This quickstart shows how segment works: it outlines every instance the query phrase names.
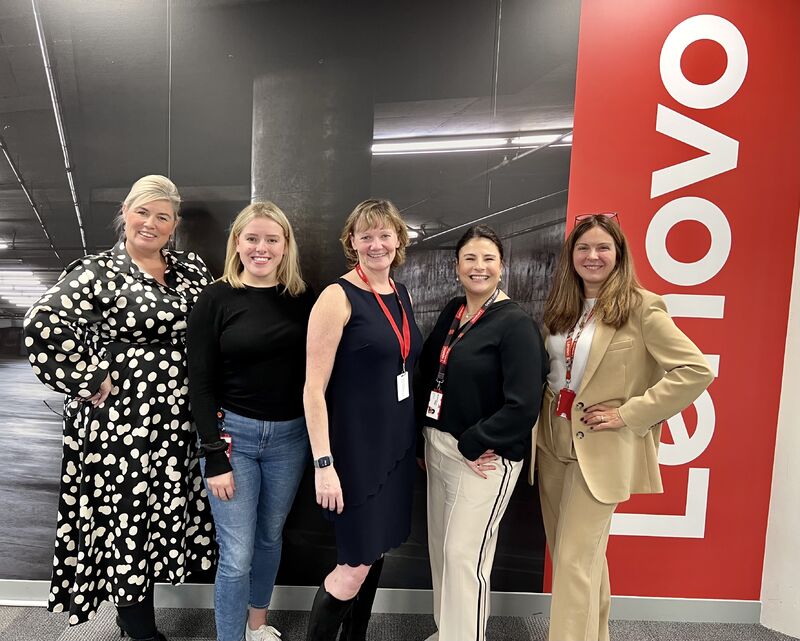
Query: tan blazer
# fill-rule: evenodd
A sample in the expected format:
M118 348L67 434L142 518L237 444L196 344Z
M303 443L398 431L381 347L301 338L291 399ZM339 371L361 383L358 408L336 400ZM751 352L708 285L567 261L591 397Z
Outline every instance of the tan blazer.
M572 408L571 428L574 447L581 470L593 497L604 503L619 503L638 493L659 493L663 491L658 462L658 449L662 422L689 406L713 381L713 373L699 349L673 322L661 297L641 289L643 298L641 306L632 312L626 324L617 330L600 322L595 330L585 371ZM601 401L617 407L626 427L593 431L580 421L585 409ZM532 441L532 462L528 478L532 484L537 430L551 429L553 395L548 388Z

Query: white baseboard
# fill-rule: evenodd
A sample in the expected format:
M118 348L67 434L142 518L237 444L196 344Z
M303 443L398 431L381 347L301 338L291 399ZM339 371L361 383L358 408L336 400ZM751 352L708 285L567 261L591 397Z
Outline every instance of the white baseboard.
M761 606L759 601L612 596L611 619L623 620L738 623L753 624L759 622ZM373 612L428 614L432 613L431 590L394 589L384 588L377 591ZM493 615L514 616L548 615L551 595L536 593L492 592L491 611ZM155 596L157 606L171 608L213 608L213 586L202 584L185 584L180 586L157 585ZM0 580L0 605L33 606L46 606L49 581ZM316 590L317 586L275 586L270 608L278 610L309 610Z

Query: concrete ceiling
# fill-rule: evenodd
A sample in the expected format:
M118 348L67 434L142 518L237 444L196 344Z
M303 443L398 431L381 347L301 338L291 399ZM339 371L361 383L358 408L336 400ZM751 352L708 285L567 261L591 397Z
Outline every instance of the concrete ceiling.
M173 0L170 9L164 0L38 0L63 111L89 253L106 248L114 241L110 223L132 180L147 173L170 173L188 202L210 204L229 217L250 198L252 80L259 69L340 52L370 57L374 72L375 139L572 128L579 2L575 0L481 0L409 2L237 2L233 0ZM30 0L4 0L0 7L0 132L11 158L34 199L59 254L55 255L8 162L0 155L0 242L11 246L0 250L0 269L32 269L48 285L66 264L84 255L68 186ZM569 147L538 151L495 171L487 171L509 157L508 152L491 152L373 157L372 192L395 199L413 226L445 227L567 188ZM502 9L499 47L494 37L498 4ZM21 313L0 299L0 316Z

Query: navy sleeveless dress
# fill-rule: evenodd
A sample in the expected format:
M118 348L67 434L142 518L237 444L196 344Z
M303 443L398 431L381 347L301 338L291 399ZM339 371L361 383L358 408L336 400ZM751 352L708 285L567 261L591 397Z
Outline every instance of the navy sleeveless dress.
M327 390L331 450L343 490L344 509L341 515L324 510L325 516L334 522L337 548L337 563L354 566L374 563L385 552L403 543L410 533L412 496L415 471L415 443L416 435L413 396L398 402L396 377L403 370L399 341L371 291L364 290L341 278L338 282L344 290L351 307L350 319L344 328ZM405 368L412 375L422 344L422 336L415 322L406 286L396 284L411 329L411 349ZM402 328L402 318L396 295L390 294L380 296L394 318L398 328Z

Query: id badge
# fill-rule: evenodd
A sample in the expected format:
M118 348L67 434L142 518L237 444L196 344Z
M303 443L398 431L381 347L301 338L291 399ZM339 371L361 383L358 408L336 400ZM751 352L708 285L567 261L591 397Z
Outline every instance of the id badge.
M397 376L397 394L398 402L402 401L409 397L410 393L409 388L409 375L406 370Z
M441 405L443 397L443 393L438 390L431 390L428 405L426 412L426 416L435 420L439 419L441 409Z
M231 435L223 431L220 435L220 439L227 443L227 448L225 452L228 459L230 459L232 450L232 439Z
M571 411L574 400L576 396L576 391L566 388L562 388L559 392L556 401L555 415L568 420L571 420Z

